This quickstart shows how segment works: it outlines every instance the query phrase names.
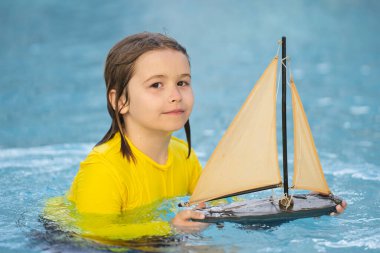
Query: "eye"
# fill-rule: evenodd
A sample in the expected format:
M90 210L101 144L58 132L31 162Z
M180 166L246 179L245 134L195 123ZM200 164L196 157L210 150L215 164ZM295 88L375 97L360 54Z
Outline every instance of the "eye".
M181 81L177 83L178 84L176 85L181 87L190 85L191 84L185 81Z
M156 88L161 88L162 87L162 83L158 82L156 83L155 83L151 85L150 86L150 87L154 88L158 89Z

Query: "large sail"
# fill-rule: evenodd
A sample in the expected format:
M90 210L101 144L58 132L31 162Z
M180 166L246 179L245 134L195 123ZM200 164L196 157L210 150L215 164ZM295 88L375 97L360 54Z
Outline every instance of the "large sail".
M320 193L328 194L330 193L320 162L316 149L310 128L304 109L295 85L293 80L291 77L292 106L293 110L294 132L294 165L293 188L316 191Z
M278 57L275 57L269 65L254 87L244 104L227 130L207 163L204 169L196 187L190 199L190 204L193 204L239 193L244 193L262 189L278 187L281 183L281 178L278 163L278 157L276 135L276 76L278 61Z

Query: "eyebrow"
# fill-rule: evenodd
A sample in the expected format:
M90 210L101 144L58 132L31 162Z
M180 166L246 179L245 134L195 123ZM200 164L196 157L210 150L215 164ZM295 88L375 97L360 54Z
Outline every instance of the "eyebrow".
M151 80L151 79L158 78L164 78L167 76L163 75L154 75L150 77L143 82L147 82ZM185 73L178 76L182 78L184 77L188 77L191 78L191 75L187 73Z
M181 74L180 77L187 77L191 78L191 75L187 73L183 74Z

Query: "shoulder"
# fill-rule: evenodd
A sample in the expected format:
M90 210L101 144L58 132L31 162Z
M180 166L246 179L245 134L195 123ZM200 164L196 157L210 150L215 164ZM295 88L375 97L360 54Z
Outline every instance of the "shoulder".
M82 196L102 196L107 193L110 195L118 195L114 193L119 191L121 181L120 170L120 165L123 160L123 158L120 152L120 146L117 145L117 141L113 138L105 143L94 147L87 156L80 164L79 169L72 184L69 195L69 199L75 201Z
M117 134L113 138L106 142L96 146L92 149L88 155L80 164L80 168L79 173L88 172L95 172L102 174L107 174L115 176L115 175L119 174L120 167L128 166L128 162L123 156L120 150L120 138Z
M111 139L106 142L99 145L96 145L93 149L90 154L92 153L105 156L117 154L119 153L120 155L120 151L121 139L119 134L115 134Z

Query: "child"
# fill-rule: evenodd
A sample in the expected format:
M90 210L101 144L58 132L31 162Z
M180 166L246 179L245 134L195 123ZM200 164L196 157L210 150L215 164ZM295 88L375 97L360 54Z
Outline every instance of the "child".
M110 51L106 61L104 74L107 91L107 107L112 120L110 129L82 163L69 191L68 199L74 203L78 212L82 213L105 214L117 214L150 204L163 198L192 194L201 172L201 166L191 146L189 117L192 110L194 99L191 84L190 63L186 50L177 41L164 35L146 32L127 37L115 45ZM179 212L171 222L174 227L187 231L194 231L205 227L204 223L190 222L191 218L203 219L203 215L194 211L188 210ZM172 136L172 132L185 128L187 143Z
M130 211L138 213L143 207L165 198L192 194L201 172L201 166L191 146L189 117L192 110L194 99L192 90L189 58L185 49L177 41L164 35L152 33L141 33L127 37L118 43L111 49L107 58L104 75L107 89L107 107L112 120L110 129L81 164L67 197L74 204L77 211L82 214L116 215ZM128 238L140 235L166 234L170 228L160 223L157 227L147 226L130 225L129 229L134 231L134 236L127 233L128 227L108 223L106 218L102 224L97 218L94 225L94 219L84 219L79 222L82 229L91 231L88 237L98 236L113 237L126 233ZM204 223L192 222L192 218L200 219L204 218L202 214L189 210L178 212L171 223L174 228L187 232L198 231L208 226ZM187 143L172 136L172 132L185 127ZM338 212L343 212L345 205L337 207Z

